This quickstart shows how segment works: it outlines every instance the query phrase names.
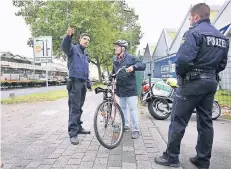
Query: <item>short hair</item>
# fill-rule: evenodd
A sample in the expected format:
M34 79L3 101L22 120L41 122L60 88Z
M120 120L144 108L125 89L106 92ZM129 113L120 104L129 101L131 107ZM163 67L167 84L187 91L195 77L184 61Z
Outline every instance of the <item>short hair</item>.
M90 35L87 33L83 33L80 35L80 39L81 39L85 36L89 37L90 39Z
M191 12L190 10L191 14L197 14L202 18L209 18L210 16L210 8L207 4L203 3L199 3L195 5L194 5L191 10Z

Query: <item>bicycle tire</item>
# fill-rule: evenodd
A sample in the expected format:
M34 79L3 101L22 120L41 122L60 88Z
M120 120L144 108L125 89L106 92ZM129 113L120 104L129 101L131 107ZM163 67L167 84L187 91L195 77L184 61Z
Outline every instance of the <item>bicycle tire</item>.
M117 147L120 143L123 137L124 132L123 127L124 129L125 122L124 118L123 113L119 105L116 103L115 107L118 109L118 113L120 114L122 121L122 127L121 134L116 144L112 145L109 145L104 142L101 138L99 134L97 126L97 122L99 110L103 104L107 103L108 102L110 101L104 101L97 107L94 117L94 129L97 140L99 141L102 146L108 149L113 149Z

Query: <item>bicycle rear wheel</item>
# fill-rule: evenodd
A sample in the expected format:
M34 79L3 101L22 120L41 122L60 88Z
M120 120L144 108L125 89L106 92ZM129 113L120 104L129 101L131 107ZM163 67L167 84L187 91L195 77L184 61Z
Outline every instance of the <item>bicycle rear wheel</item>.
M114 105L114 103L110 101L103 101L98 107L95 113L94 118L94 129L96 137L102 146L103 146L108 149L113 149L117 147L120 143L122 139L124 132L123 127L124 129L124 117L121 109L119 105L117 104ZM98 123L101 123L102 121L102 127L98 126ZM105 139L104 140L104 136L105 136L107 135L110 137ZM101 130L105 129L105 131L104 132ZM108 130L112 129L111 130L111 131Z

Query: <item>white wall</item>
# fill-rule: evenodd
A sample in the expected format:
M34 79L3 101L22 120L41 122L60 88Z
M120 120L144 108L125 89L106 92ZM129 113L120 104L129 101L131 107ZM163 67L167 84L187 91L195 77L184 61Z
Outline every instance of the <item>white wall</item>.
M229 0L230 1L226 1L226 3L221 7L219 12L214 22L214 26L218 29L220 29L225 26L229 23L231 22L231 1Z
M170 54L173 54L177 52L180 46L181 41L185 32L189 29L190 25L190 22L188 18L189 18L189 12L188 12L186 16L184 21L183 22L182 26L181 27L178 31L179 31L176 36L174 40L172 45L171 46L170 50ZM189 10L192 8L190 6L190 9Z
M160 36L160 38L158 42L155 50L154 51L153 55L152 60L155 60L156 59L167 55L167 51L168 49L165 37L164 31L163 30Z
M90 70L89 75L89 79L91 80L95 79L96 80L100 79L97 77L99 77L98 75L98 71L97 66L91 63L89 63L89 72ZM102 68L101 71L103 71Z

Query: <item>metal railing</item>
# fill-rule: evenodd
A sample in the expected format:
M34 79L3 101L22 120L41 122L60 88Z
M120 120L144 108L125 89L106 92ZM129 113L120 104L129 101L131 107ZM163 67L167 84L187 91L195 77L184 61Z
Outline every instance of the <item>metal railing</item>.
M224 71L220 72L219 77L220 75L219 87L215 97L223 107L227 107L231 108L231 75L230 77L231 71L231 62L229 59L226 69Z

